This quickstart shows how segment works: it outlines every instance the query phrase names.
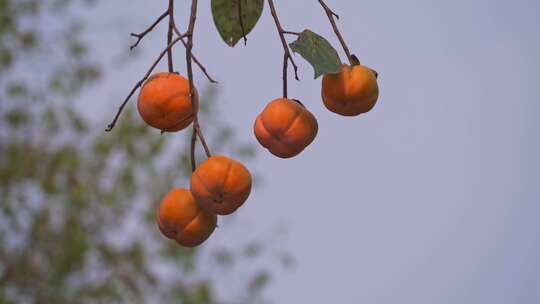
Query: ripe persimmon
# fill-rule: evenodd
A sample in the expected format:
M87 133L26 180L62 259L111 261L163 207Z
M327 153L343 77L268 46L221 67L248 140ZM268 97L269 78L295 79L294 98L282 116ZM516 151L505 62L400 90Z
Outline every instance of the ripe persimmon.
M194 87L194 102L190 99L189 81L182 76L175 73L165 72L155 74L148 78L142 87L138 99L138 111L145 122L151 126L160 130L168 132L173 132L181 130L185 128L191 124L197 111L196 107L198 104L198 93Z
M325 74L322 81L322 98L325 106L332 112L345 116L355 116L370 111L374 106L378 98L379 92L376 76L372 70L362 65L342 65L340 72L337 74Z
M205 209L214 214L223 215L231 214L239 208L247 199L251 190L252 180L250 172L244 165L237 161L225 156L212 156L199 165L199 166L193 173L191 179L191 191L196 201Z
M161 202L157 214L157 221L160 231L167 237L177 241L180 245L188 247L194 247L199 245L205 241L212 233L216 227L217 221L217 216L203 209L197 204L190 191L182 188L177 188L168 193Z
M316 137L318 130L318 124L316 119L299 101L283 98L279 98L270 102L261 113L257 116L254 126L254 132L256 137L260 144L266 148L273 154L281 158L288 158L296 156L308 146Z

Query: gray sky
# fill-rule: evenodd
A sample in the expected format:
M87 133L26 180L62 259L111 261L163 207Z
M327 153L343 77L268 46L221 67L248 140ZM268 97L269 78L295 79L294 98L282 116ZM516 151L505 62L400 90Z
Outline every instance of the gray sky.
M312 68L299 56L301 82L290 81L290 95L299 99L317 116L320 130L315 142L298 157L287 160L277 159L261 148L258 159L250 168L264 175L264 186L255 190L235 219L244 229L221 227L209 243L226 243L246 236L244 230L267 231L277 223L285 221L289 230L287 241L281 244L295 255L299 263L293 272L280 272L265 295L278 303L414 303L535 304L540 302L540 159L540 125L536 117L540 112L540 31L540 2L521 0L392 1L388 0L334 1L327 2L341 17L339 25L352 50L363 62L379 71L381 96L373 111L361 117L347 118L335 115L324 108L320 96L320 79L314 81ZM268 10L250 36L246 48L241 43L233 50L220 40L211 20L209 1L201 1L195 41L195 52L220 84L221 115L237 127L240 137L256 144L252 131L253 120L268 101L280 96L282 49ZM124 0L105 3L88 13L97 57L122 61L130 41L127 34L141 30L164 10L164 6L148 0ZM110 65L104 82L84 93L81 104L100 116L108 117L133 84L140 78L163 47L163 32L158 31L144 42L142 52L127 65ZM309 28L328 38L338 48L328 22L317 1L275 1L285 29L297 31ZM178 24L187 23L187 1L178 1ZM183 53L179 47L176 54L179 70L183 72ZM203 88L205 80L197 69L197 85Z

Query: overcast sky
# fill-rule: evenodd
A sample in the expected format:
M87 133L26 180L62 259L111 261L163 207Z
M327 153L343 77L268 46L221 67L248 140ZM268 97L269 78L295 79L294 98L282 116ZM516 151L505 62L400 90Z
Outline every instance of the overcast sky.
M454 0L402 0L326 1L341 17L339 25L352 50L363 63L379 71L380 97L375 108L367 115L351 118L338 116L325 109L320 98L320 79L314 81L312 67L297 55L302 82L291 81L289 95L301 100L318 119L319 133L314 143L296 158L285 160L275 158L260 147L258 160L250 167L264 176L264 185L254 191L235 219L250 231L267 231L278 223L286 222L289 233L282 246L292 252L299 262L293 272L280 272L265 295L277 303L304 303L451 304L460 303L483 304L540 304L540 125L537 118L540 113L540 1ZM194 50L220 84L220 115L236 127L241 138L256 143L252 130L253 121L268 101L281 95L282 48L267 7L260 22L248 38L248 46L231 49L222 42L211 20L209 1L201 1ZM164 10L165 1L123 0L105 2L87 14L96 56L110 62L124 60L130 40L127 33L142 30ZM141 53L128 64L110 64L103 83L87 90L79 102L102 119L110 116L116 105L141 76L163 47L163 32L159 31L145 41ZM310 28L338 45L325 16L315 0L275 1L284 28L295 31ZM217 244L244 237L243 230L230 230L224 224L211 240ZM187 1L177 1L178 24L187 24ZM183 71L183 51L176 52L179 70ZM204 87L205 80L197 69L196 80L199 87Z

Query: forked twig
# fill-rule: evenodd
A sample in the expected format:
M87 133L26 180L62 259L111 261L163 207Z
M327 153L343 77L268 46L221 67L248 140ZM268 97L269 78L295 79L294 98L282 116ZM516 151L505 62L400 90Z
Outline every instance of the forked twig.
M136 34L137 33L131 33L130 35L137 38L137 40L134 44L130 46L130 50L132 50L136 47L137 47L141 40L157 26L163 19L169 15L169 11L168 10L161 15L158 18L151 26L144 31L140 33Z

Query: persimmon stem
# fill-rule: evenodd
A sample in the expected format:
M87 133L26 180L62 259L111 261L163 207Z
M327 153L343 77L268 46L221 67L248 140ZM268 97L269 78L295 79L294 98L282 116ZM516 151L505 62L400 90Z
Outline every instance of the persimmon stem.
M198 136L205 151L205 153L208 158L212 156L212 155L208 146L208 144L207 144L203 134L198 120L198 116L196 117L195 118L193 124Z
M268 0L269 5L271 12L273 18L284 50L283 76L283 97L287 99L287 93L288 87L287 82L288 64L289 60L294 69L295 77L296 80L299 80L298 73L298 68L292 56L284 35L294 33L290 31L285 31L281 25L275 7L273 0Z
M199 121L198 114L199 108L198 99L194 98L195 89L194 85L192 64L193 60L192 52L193 44L193 39L196 20L198 1L196 0L192 0L191 5L191 10L188 28L187 32L184 34L187 38L186 47L186 62L188 78L189 79L190 95L191 100L195 103L194 108L195 115L193 123L193 127L199 138L205 150L207 157L211 157L210 149L209 149L200 126Z
M197 132L195 127L193 127L193 130L191 138L191 148L190 150L192 171L193 173L196 169L196 161L195 152L196 146Z
M174 30L174 0L169 0L168 12L169 20L167 36L167 45L171 43L173 38ZM167 53L168 57L168 71L172 73L174 70L173 57L172 48L170 48Z
M350 51L343 37L338 28L334 18L339 19L339 15L338 15L331 9L326 4L323 0L318 0L318 1L321 5L325 11L325 12L340 43L345 53L350 64L352 65L354 64L352 56Z
M287 82L288 74L288 58L287 54L284 53L283 64L283 70L282 74L283 80L283 98L288 98L288 80Z

